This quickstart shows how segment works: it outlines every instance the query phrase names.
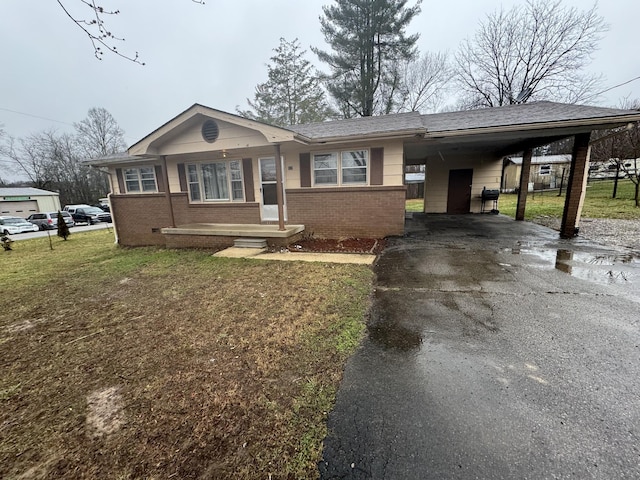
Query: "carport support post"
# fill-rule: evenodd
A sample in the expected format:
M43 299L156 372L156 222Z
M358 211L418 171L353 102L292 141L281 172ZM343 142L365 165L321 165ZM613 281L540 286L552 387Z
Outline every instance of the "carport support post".
M561 238L573 238L578 232L579 215L583 202L586 189L586 185L590 147L589 148L590 133L584 133L575 135L571 167L567 184L566 195L560 233Z
M284 205L283 182L283 175L281 157L281 152L280 145L276 143L275 148L275 155L276 177L276 193L277 199L278 213L279 231L285 231L284 212Z
M530 175L530 170L533 151L530 147L529 149L524 150L520 177L518 197L515 220L520 221L524 221L526 203L528 191L528 187Z

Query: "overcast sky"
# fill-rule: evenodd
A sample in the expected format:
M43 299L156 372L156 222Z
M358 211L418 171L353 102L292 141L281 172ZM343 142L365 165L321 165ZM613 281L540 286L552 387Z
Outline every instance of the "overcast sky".
M246 97L252 97L255 85L266 80L266 65L281 37L291 40L298 38L310 61L317 62L309 46L327 47L319 30L318 19L329 0L207 0L204 6L185 0L103 0L97 3L122 11L118 16L108 18L108 29L127 40L117 47L123 52L138 53L147 66L141 66L107 53L101 62L94 58L92 46L82 31L68 19L55 0L2 0L0 6L0 122L7 134L20 138L50 128L72 132L72 123L84 119L90 107L105 107L125 131L127 144L132 144L196 102L235 114L236 105L246 109ZM606 74L604 88L622 83L640 75L637 22L640 12L639 0L603 0L597 9L610 26L593 58L589 71ZM421 15L411 23L410 33L420 32L419 51L455 51L463 38L473 35L484 16L502 6L508 8L520 1L473 0L423 1ZM605 94L599 105L616 106L623 97L640 98L640 81L636 81ZM585 0L565 0L563 4L584 9L593 4ZM64 0L68 6L78 8L79 0ZM8 172L0 171L0 177L7 178Z

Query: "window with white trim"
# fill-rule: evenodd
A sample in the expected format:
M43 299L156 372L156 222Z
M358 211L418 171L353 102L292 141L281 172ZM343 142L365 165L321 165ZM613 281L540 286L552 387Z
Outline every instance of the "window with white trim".
M232 160L228 161L223 161L207 163L187 164L187 176L190 202L221 201L244 201L244 190L241 165L239 160Z
M539 175L550 175L551 171L551 165L547 164L543 165L540 165L539 170Z
M352 150L338 152L313 154L313 167L314 185L318 186L339 185L366 185L368 176L369 156L369 150Z
M125 168L124 171L124 180L127 193L145 193L156 192L158 191L154 165L147 167Z

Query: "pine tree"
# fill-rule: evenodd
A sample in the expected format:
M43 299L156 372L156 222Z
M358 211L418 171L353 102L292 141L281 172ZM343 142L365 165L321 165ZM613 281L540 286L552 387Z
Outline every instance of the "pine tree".
M337 6L323 6L324 17L321 17L321 30L333 53L326 52L316 48L312 48L320 60L328 65L332 72L326 76L328 92L334 97L344 117L363 116L390 113L395 107L395 97L398 93L399 85L398 67L399 63L415 58L417 52L416 45L419 34L406 36L405 31L410 22L420 11L420 0L412 7L407 7L408 0L336 0Z
M70 234L69 228L65 221L65 220L60 211L58 211L57 218L57 236L61 237L65 242Z
M274 125L283 126L324 121L334 116L330 108L318 77L309 61L304 58L306 51L302 50L297 39L290 43L281 37L279 46L274 49L275 55L270 58L271 62L268 66L268 80L264 83L257 85L253 100L246 99L252 110L237 110L240 115Z

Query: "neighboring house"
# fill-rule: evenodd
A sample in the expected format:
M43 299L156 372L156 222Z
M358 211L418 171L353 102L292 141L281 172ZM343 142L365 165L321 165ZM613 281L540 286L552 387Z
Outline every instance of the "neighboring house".
M559 188L562 183L567 181L570 170L572 157L570 153L558 155L536 156L532 157L529 182L529 191ZM504 165L502 187L502 192L513 192L518 188L519 184L523 158L520 156L505 157Z
M60 211L59 193L39 189L30 187L12 187L10 188L0 188L0 215L10 215L25 218L34 213Z
M89 161L92 165L108 170L111 185L110 204L118 241L122 245L165 245L169 247L212 247L230 244L241 236L265 238L272 244L287 243L303 235L335 238L403 235L406 188L404 174L406 165L425 165L424 213L480 213L482 188L500 189L503 157L575 134L579 145L591 130L621 125L640 119L640 113L595 107L540 102L489 109L426 115L415 112L342 120L281 128L195 104L130 147L126 153ZM583 166L586 149L577 149L576 163ZM576 208L572 206L570 223L574 221Z

